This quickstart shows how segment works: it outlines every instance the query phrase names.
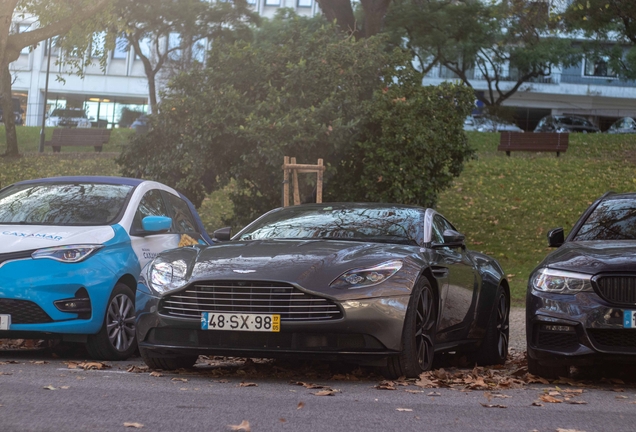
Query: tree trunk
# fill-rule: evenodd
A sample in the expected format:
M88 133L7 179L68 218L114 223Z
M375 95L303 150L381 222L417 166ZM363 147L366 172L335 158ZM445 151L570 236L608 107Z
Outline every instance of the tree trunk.
M11 86L12 85L11 74L7 64L0 69L0 102L2 106L3 116L3 120L5 128L6 140L7 149L3 156L17 157L19 154L14 113Z
M356 34L360 32L354 16L352 5L350 0L317 0L318 3L326 18L331 22L335 20L339 28L343 31L350 34Z
M363 33L366 38L377 34L382 30L384 18L386 15L390 4L390 0L360 0L364 13Z

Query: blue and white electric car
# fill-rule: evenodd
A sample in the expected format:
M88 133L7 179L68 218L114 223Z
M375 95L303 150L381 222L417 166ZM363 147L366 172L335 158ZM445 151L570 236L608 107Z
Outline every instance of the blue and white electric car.
M137 281L142 267L162 250L199 243L212 243L193 205L182 195L171 188L157 182L115 177L58 177L19 182L0 190L0 338L51 338L74 342L84 342L91 356L97 359L119 360L129 357L136 350L134 301Z

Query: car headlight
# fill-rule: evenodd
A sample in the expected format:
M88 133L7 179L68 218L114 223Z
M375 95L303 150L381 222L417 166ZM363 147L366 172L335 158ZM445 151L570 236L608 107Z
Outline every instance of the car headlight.
M559 133L567 133L570 131L566 128L562 127L557 127L556 132Z
M550 269L546 268L542 268L536 272L531 277L531 284L534 289L538 291L566 294L575 294L581 292L586 292L593 291L591 283L591 275L577 273Z
M331 283L331 287L345 289L351 289L364 288L382 283L399 271L403 265L402 261L396 260L390 260L372 267L355 269L349 270L340 276Z
M160 294L162 294L182 287L186 285L188 281L187 276L187 269L188 267L185 261L181 260L170 262L156 260L150 265L149 276L150 287Z
M103 247L103 245L86 244L82 245L73 245L45 248L37 250L31 255L33 259L51 259L62 262L69 263L76 263L84 260L94 252Z

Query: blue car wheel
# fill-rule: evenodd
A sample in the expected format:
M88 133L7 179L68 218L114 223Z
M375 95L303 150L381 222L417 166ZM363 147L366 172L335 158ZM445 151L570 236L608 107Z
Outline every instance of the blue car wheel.
M131 356L135 351L137 346L135 330L135 313L134 296L132 291L126 284L118 283L115 287L110 297L102 327L98 333L94 335L90 335L86 346L89 353L94 359L111 360L123 360Z

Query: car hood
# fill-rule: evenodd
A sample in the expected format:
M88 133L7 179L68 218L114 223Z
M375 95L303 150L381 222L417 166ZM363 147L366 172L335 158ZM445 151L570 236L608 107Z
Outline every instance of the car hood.
M32 250L41 248L77 244L102 244L114 237L114 231L112 227L108 226L96 226L92 227L80 226L20 225L4 225L0 224L0 253L7 253Z
M633 272L636 265L636 241L572 241L564 244L545 258L543 265L551 268L588 274L595 274L603 272Z
M194 248L177 249L160 254L161 258L169 261L181 259L187 262L191 272L191 281L202 280L249 280L285 282L301 286L309 290L335 296L343 291L329 288L332 281L348 270L376 265L392 259L401 259L404 263L402 270L389 279L390 284L381 284L377 286L380 291L384 289L381 285L386 285L387 295L397 286L409 289L420 274L413 269L420 267L416 262L419 247L414 246L345 241L323 240L266 240L264 241L240 241L224 243L200 249Z

